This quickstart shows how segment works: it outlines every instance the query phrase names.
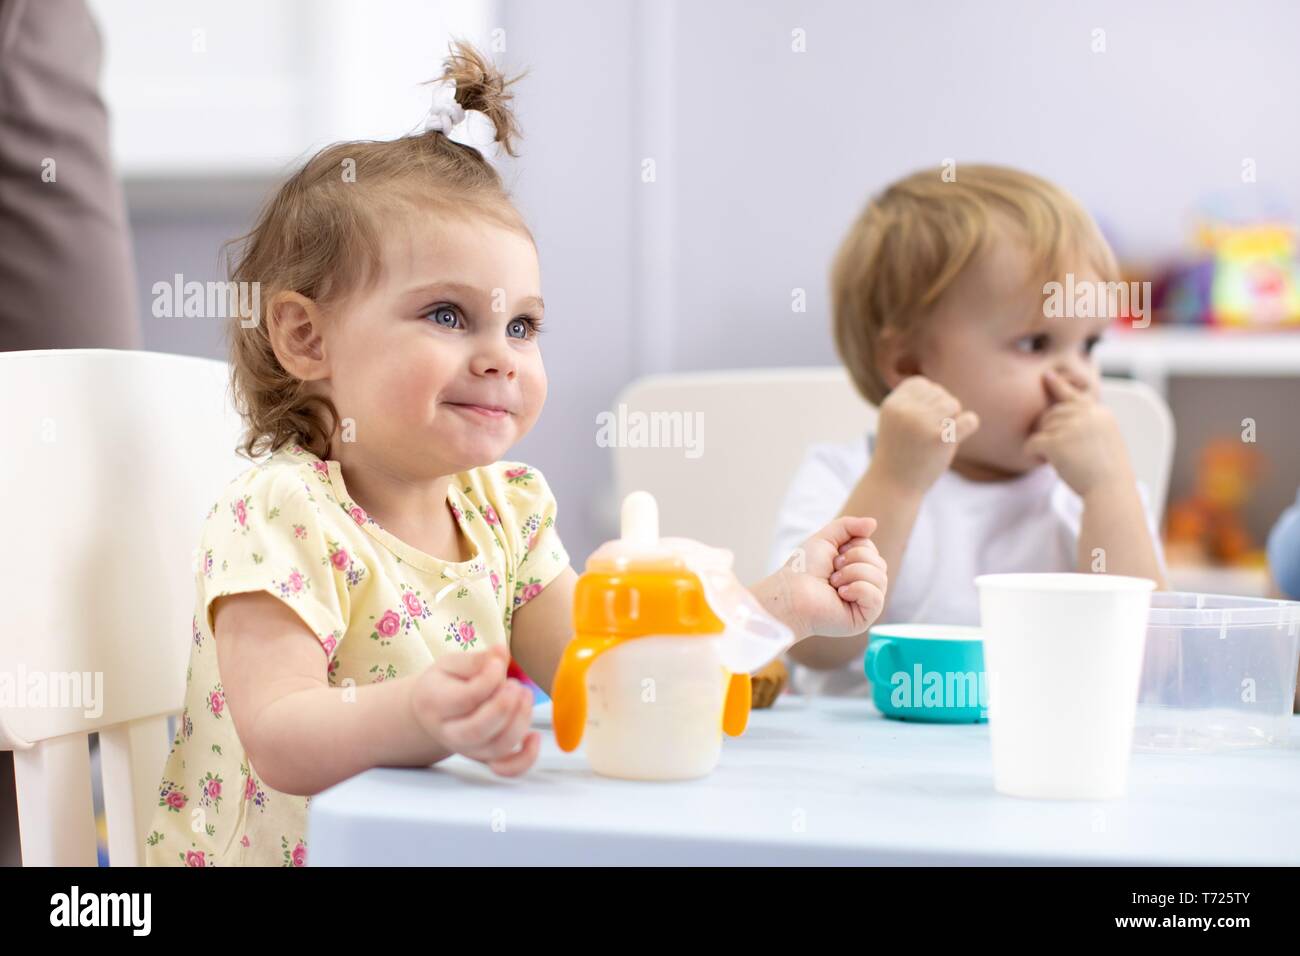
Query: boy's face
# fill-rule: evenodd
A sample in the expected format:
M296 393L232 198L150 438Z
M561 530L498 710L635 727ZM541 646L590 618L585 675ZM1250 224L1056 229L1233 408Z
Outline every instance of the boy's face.
M542 318L539 265L535 247L526 235L482 217L462 219L419 216L383 237L383 273L373 286L349 298L325 326L330 369L329 390L341 417L354 419L357 444L406 474L425 476L448 474L498 461L535 423L547 395L547 381L535 330Z
M1023 446L1052 402L1043 375L1053 369L1096 398L1101 378L1090 353L1110 321L1105 315L1048 317L1041 279L1030 274L1025 251L1019 242L1009 237L996 241L959 276L941 298L926 323L917 356L920 373L948 390L965 408L976 412L981 422L977 431L959 446L953 467L960 473L975 479L996 479L1021 474L1041 464L1042 460L1026 453ZM1074 270L1075 287L1101 281L1101 275L1081 261ZM1064 285L1065 275L1052 277Z

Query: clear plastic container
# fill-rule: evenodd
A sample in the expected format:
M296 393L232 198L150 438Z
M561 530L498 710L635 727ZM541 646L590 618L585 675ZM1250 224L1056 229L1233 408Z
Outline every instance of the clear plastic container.
M1300 603L1259 598L1177 592L1156 592L1152 597L1133 747L1141 752L1213 752L1227 749L1287 744L1300 662Z

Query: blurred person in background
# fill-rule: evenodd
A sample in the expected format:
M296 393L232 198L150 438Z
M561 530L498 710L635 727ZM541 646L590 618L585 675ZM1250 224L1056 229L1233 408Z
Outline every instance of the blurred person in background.
M142 332L136 309L133 260L123 193L110 162L107 112L98 88L102 56L100 33L83 0L0 0L0 351L64 348L140 348ZM17 817L12 753L0 751L0 865L18 865Z

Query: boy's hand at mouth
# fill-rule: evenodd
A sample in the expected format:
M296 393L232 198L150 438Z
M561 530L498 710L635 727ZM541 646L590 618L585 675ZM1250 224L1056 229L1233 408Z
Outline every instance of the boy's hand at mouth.
M887 583L886 565L869 536L876 528L875 518L843 516L836 519L805 541L780 570L757 584L751 589L767 611L791 628L797 641L813 635L840 637L859 634L867 629L878 617L883 607Z
M1134 483L1124 440L1113 414L1091 394L1052 370L1043 374L1047 390L1054 403L1040 417L1035 430L1025 442L1025 451L1050 463L1070 488L1082 498L1111 482Z
M917 375L905 379L881 402L875 449L871 465L899 487L924 493L950 466L961 443L979 428L979 419L974 411L963 409L959 401L943 387L925 377Z

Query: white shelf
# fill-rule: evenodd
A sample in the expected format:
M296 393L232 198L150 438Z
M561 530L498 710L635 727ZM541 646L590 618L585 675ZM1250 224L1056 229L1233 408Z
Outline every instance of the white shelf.
M1160 387L1168 376L1300 376L1300 333L1233 331L1192 328L1149 327L1145 329L1110 332L1098 346L1095 353L1104 374L1126 373Z

